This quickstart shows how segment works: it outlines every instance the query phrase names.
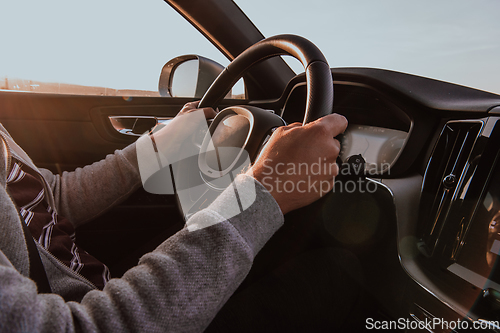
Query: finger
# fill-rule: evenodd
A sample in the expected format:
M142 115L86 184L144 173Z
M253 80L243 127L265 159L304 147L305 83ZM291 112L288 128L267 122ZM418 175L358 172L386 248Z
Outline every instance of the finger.
M334 141L331 147L331 155L329 156L333 156L335 160L340 153L341 147L337 140L334 140Z
M339 150L339 152L341 148L341 144L340 141L334 138L334 144Z
M303 126L302 125L302 124L298 122L293 122L295 123L289 124L286 126L281 127L285 130L294 128L299 127Z
M180 115L196 112L203 111L204 114L206 119L214 119L217 114L218 113L211 108L209 107L200 109L196 108L188 109L183 109L177 114Z
M320 126L324 127L329 134L334 137L344 132L347 127L348 123L347 119L343 116L338 114L331 114L325 116L310 123L305 126L311 127L315 127Z
M284 133L291 130L295 128L301 127L303 125L300 123L293 123L285 126L281 126L276 129L273 134L273 137L278 137L282 135L284 135Z
M183 106L182 110L186 111L188 110L197 109L200 101L192 101L187 103Z

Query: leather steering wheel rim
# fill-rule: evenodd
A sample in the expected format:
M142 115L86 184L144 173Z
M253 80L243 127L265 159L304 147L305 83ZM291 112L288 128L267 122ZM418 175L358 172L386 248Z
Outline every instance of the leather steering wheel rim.
M215 109L232 87L245 73L252 66L266 59L281 55L289 55L299 60L302 64L305 70L307 86L307 93L306 106L303 124L310 122L332 113L334 96L331 70L322 52L310 41L302 37L294 35L277 35L263 40L251 46L237 57L223 70L204 95L199 103L199 107L211 107Z

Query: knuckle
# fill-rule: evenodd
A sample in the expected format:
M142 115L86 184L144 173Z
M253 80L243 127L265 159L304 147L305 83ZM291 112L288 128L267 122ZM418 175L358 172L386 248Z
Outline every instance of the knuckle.
M275 132L278 132L283 134L286 132L293 131L299 128L301 128L301 124L299 123L293 123L286 126L282 126L278 128Z
M286 131L288 126L281 126L283 127L279 127L274 131L273 135L280 135L285 131Z
M301 127L302 125L302 124L298 122L293 122L295 123L292 123L286 126L283 127L287 128L292 128Z
M316 125L318 126L315 126L315 132L320 135L322 136L325 135L330 135L327 126L323 123L321 122Z

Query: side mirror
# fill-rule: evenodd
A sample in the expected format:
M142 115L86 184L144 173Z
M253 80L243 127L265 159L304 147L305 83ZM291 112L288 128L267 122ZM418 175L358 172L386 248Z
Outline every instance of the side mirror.
M185 55L179 57L173 58L164 65L161 72L159 82L159 92L161 97L180 97L201 98L205 93L213 82L225 67L214 61L204 57L196 55Z

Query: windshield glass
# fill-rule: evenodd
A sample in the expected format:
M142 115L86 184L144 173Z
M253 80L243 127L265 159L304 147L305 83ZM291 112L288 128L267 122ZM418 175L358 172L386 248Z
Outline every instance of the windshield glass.
M368 67L388 69L443 80L500 94L500 20L497 15L500 11L500 2L495 0L484 0L477 2L466 0L449 0L439 1L429 0L417 1L383 0L379 1L365 0L344 1L334 0L283 1L275 0L237 0L235 1L266 37L284 33L304 36L317 45L324 53L331 67ZM298 62L286 59L296 72L304 71Z

